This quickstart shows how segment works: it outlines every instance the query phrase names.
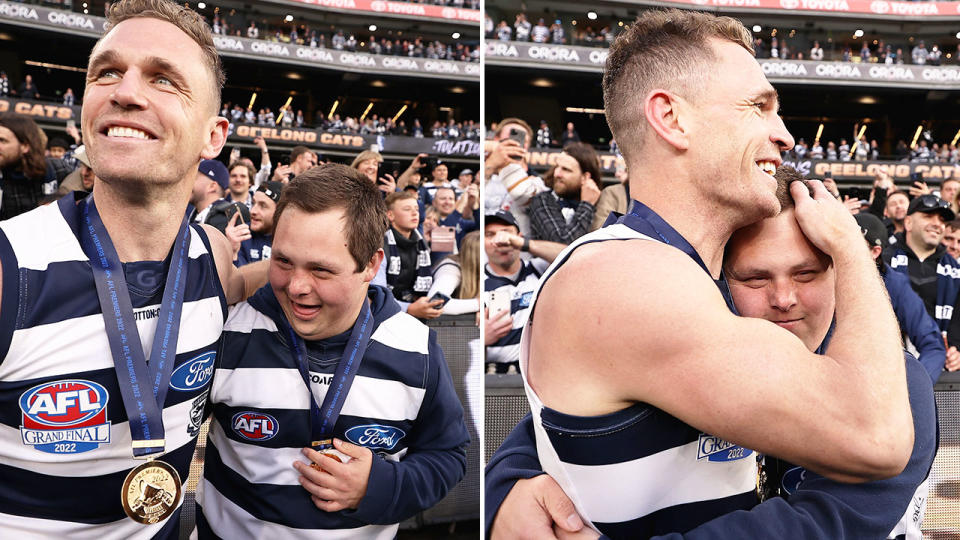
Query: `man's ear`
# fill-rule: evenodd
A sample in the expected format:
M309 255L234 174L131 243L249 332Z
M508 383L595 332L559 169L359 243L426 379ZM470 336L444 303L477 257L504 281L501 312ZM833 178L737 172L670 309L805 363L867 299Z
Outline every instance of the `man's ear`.
M209 119L209 133L207 142L201 152L202 159L215 159L220 153L226 142L229 123L227 119L219 116L214 116Z
M644 108L643 112L648 123L659 137L678 150L687 150L689 146L689 138L686 127L684 114L687 109L685 102L678 95L663 89L654 89L647 96L643 103Z
M363 271L364 273L363 280L368 283L373 280L379 270L382 261L384 257L384 250L380 247L374 254Z

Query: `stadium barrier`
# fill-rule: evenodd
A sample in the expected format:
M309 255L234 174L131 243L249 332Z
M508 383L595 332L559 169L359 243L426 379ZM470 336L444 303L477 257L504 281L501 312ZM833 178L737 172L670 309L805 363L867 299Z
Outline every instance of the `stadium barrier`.
M934 387L938 411L939 435L939 449L929 477L930 489L923 526L924 538L939 539L960 539L960 372L945 372ZM485 376L485 417L484 464L486 464L505 438L529 409L520 375L489 375Z

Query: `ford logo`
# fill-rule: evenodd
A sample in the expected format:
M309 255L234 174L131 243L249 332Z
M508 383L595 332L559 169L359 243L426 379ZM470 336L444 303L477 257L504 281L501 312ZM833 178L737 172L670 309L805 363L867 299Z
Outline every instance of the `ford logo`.
M212 351L200 355L183 363L173 371L170 381L170 387L180 391L191 391L200 389L207 385L212 378L216 353Z
M391 426L377 425L362 425L348 429L345 433L346 438L351 442L357 445L372 449L379 449L392 450L405 435L405 432L397 428Z

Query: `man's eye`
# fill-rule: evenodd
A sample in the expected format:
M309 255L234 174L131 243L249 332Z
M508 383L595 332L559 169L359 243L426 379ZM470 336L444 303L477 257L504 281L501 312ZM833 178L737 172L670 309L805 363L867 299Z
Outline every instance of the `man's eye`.
M159 76L155 78L155 82L161 85L173 87L174 85L172 81L166 77L162 76Z

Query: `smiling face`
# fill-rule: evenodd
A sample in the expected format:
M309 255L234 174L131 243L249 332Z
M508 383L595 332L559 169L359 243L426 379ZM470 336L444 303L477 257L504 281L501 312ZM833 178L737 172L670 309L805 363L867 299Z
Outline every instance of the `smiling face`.
M709 88L698 92L690 101L681 100L681 107L688 111L690 155L697 168L696 182L714 204L737 209L745 223L774 215L779 211L774 174L781 161L780 152L793 148L794 142L778 114L779 104L777 93L767 80L760 66L747 50L733 42L711 39L709 43L718 59L711 71Z
M773 322L797 335L811 351L819 347L829 328L835 311L835 273L830 259L811 244L801 232L793 210L788 210L775 217L736 231L728 244L724 267L734 302L742 316L760 318Z
M904 192L894 192L889 195L885 206L884 215L895 222L903 222L906 216L909 204L909 200L907 196Z
M439 188L436 192L433 201L434 206L440 215L441 219L445 218L455 210L456 204L455 191L451 188Z
M273 233L274 225L274 215L277 205L272 199L262 192L258 191L253 194L253 204L250 211L250 231L266 235Z
M377 176L379 161L375 158L371 158L361 162L357 165L357 169L373 182L377 182Z
M200 160L217 157L225 139L226 120L216 118L216 83L213 75L205 65L200 46L173 24L153 18L132 18L119 23L97 44L91 54L81 120L88 157L98 177L105 182L136 182L152 184L192 183Z
M520 251L508 244L498 245L494 241L498 232L504 230L514 235L519 234L518 229L514 226L497 221L490 221L485 224L484 235L484 248L488 259L491 266L500 270L504 273L512 273L519 269Z
M933 249L940 244L945 228L945 222L943 216L935 212L915 212L905 217L904 224L906 232L905 237L909 246L915 251L923 251Z
M240 164L233 167L230 171L229 189L232 195L236 198L246 199L251 186L251 180L248 168L244 165Z
M381 258L375 255L362 271L357 272L357 264L347 246L344 211L340 208L318 213L307 213L292 205L284 210L277 225L270 258L269 281L284 313L296 333L306 340L319 340L344 332L352 326L358 315L370 282L376 273Z

